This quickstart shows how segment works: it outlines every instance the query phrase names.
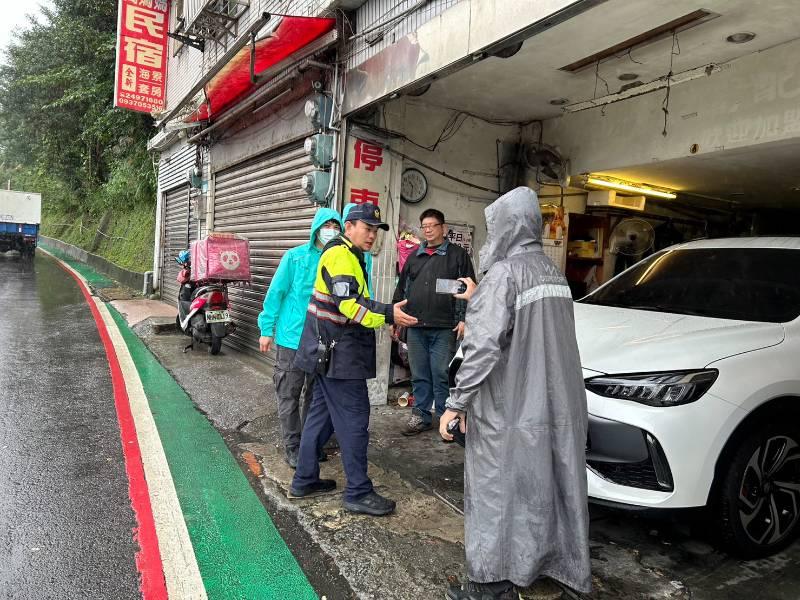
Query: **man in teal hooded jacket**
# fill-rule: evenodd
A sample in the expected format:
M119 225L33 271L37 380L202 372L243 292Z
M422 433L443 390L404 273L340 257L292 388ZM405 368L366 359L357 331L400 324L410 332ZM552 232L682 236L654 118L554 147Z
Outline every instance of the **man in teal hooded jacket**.
M281 432L284 445L286 461L292 468L296 467L303 421L312 396L313 377L292 366L304 326L309 302L312 294L319 260L325 245L342 231L342 220L337 212L328 208L320 208L313 219L309 242L291 249L284 254L269 286L258 321L260 332L260 350L265 353L269 351L274 343L276 350L276 359L273 378L276 393Z

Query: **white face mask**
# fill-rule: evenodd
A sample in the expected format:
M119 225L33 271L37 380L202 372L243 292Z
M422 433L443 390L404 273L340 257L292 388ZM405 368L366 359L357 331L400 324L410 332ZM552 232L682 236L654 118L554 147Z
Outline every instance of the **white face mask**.
M324 246L329 242L339 235L340 232L334 229L326 228L318 230L317 237L320 243Z

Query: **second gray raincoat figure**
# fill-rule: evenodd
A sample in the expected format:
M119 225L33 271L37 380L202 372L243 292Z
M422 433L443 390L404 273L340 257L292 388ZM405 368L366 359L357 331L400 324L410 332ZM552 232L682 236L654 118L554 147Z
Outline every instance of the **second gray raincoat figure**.
M487 272L467 306L464 359L446 407L467 412L467 438L465 460L465 534L467 574L471 581L486 583L507 580L523 588L540 576L548 576L584 593L591 590L585 450L587 431L587 404L574 326L572 299L565 277L543 253L541 213L535 192L522 186L504 195L486 209L487 241L480 254L480 271Z

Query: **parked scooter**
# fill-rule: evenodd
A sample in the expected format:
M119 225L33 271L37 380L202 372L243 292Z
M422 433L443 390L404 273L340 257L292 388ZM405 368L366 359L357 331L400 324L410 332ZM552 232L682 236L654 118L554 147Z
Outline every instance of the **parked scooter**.
M192 338L192 343L185 348L184 352L193 348L195 341L209 344L209 353L216 356L221 350L222 338L235 332L235 324L231 319L228 309L228 292L226 283L191 281L191 262L189 250L184 250L174 259L181 267L177 280L180 284L178 299L178 315L175 320L178 328L186 335Z

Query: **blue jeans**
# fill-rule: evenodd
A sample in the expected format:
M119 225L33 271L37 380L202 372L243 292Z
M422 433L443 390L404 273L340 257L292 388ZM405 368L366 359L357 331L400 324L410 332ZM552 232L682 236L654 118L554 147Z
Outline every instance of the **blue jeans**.
M435 405L437 415L442 416L449 393L448 368L454 354L454 332L446 328L411 328L407 329L407 342L414 402L413 412L421 417L426 424L432 424L431 408Z

